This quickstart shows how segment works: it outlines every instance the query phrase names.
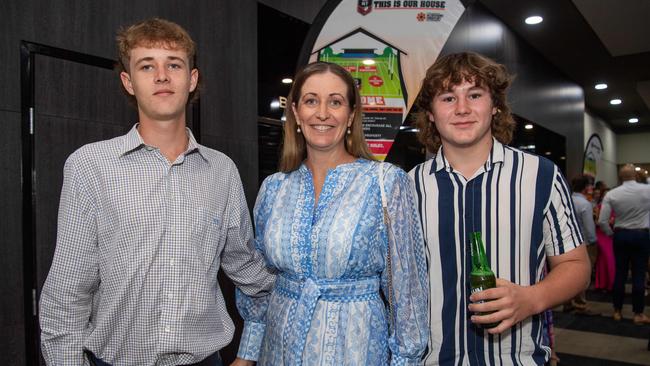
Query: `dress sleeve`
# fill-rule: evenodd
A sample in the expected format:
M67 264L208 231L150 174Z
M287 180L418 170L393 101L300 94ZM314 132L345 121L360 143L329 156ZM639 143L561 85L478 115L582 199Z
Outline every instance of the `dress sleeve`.
M238 357L243 359L255 361L258 359L266 326L266 316L270 294L269 290L261 296L257 295L254 296L238 288L236 289L236 301L237 307L241 316L244 320L244 326L240 342L238 353ZM270 209L270 202L269 198L273 196L268 191L270 185L267 178L262 185L258 194L254 210L255 232L255 247L254 252L259 258L264 258L264 253L261 241L263 237L264 230ZM267 267L268 272L272 270Z
M583 243L582 235L576 217L567 183L556 165L548 204L544 214L544 222L543 226L544 236L544 243L546 250L548 256L560 255L570 251Z
M41 345L43 355L47 364L56 365L83 365L85 361L83 353L83 334L89 323L92 303L92 295L99 285L99 277L97 247L97 213L95 200L88 188L88 169L83 168L78 154L73 154L66 162L64 169L64 177L58 219L56 248L52 264L41 294L40 303Z
M412 181L403 170L390 166L386 171L384 180L390 221L390 230L393 234L393 239L388 239L391 259L391 274L386 267L382 275L382 290L386 295L391 290L392 300L393 326L390 333L389 346L391 353L391 365L418 365L427 345L429 333L428 300L429 288L423 235L414 197L414 189ZM389 288L388 281L389 275L392 283Z

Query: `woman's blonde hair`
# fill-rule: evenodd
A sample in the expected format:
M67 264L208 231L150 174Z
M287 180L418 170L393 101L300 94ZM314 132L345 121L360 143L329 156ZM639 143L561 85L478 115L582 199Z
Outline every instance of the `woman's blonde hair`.
M493 104L497 111L492 120L491 127L491 133L500 143L507 144L511 142L515 127L515 123L506 99L506 92L512 80L505 67L486 57L472 52L465 52L447 55L440 58L427 70L425 78L422 83L421 91L415 102L419 109L415 117L415 122L418 129L418 139L432 153L436 153L441 144L440 136L433 122L428 118L427 113L433 113L432 103L435 96L450 89L454 86L459 85L465 81L474 83L489 90Z
M354 115L350 128L351 133L345 135L345 147L347 152L357 158L374 159L365 140L362 123L362 110L360 94L350 73L337 64L322 62L315 62L307 65L297 73L287 100L286 119L283 129L283 142L279 170L286 173L296 170L307 157L306 142L303 134L297 132L297 125L296 118L292 107L298 108L298 102L301 96L302 88L307 79L313 75L330 72L337 76L346 84L347 90L346 98L350 104L350 110Z

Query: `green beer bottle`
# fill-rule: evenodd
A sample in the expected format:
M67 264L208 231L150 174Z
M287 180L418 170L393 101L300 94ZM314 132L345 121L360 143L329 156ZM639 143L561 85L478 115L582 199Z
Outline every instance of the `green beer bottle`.
M470 275L471 294L488 289L496 287L496 278L489 265L482 241L480 232L471 232L471 253L472 267ZM482 328L492 328L498 325L498 323L482 324ZM491 313L477 313L477 315L486 315Z

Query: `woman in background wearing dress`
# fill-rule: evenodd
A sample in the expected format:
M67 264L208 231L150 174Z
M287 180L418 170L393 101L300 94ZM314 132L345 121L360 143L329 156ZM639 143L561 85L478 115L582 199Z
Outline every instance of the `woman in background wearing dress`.
M391 165L374 161L363 136L360 96L351 75L339 65L317 62L308 65L298 73L288 99L280 172L270 176L264 181L258 195L254 211L257 248L263 253L269 265L278 272L275 290L268 298L254 298L238 293L238 307L245 321L237 362L243 365L253 363L243 360L257 360L259 365L417 365L428 341L428 280L423 238L410 179L404 171ZM394 241L388 239L388 231L383 218L379 178L383 180ZM391 290L390 311L385 304Z
M613 239L602 231L598 225L596 225L596 230L598 250L598 255L595 266L595 272L594 289L605 291L612 291L615 275L615 262L613 246ZM597 219L599 215L602 201L608 189L604 184L597 184L594 190L593 200L595 204L594 211L594 217ZM613 211L610 220L610 225L613 221L613 216Z

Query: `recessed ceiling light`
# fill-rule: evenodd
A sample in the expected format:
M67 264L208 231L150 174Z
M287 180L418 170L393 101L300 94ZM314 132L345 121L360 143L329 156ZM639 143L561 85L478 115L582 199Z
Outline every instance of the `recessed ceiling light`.
M534 15L536 16L531 16L525 19L525 23L531 25L533 25L541 23L543 20L544 19L540 16Z
M561 160L565 160L567 158L565 156L561 156L560 158Z
M610 99L610 104L613 105L618 105L622 103L622 100L620 99L612 99L611 101Z
M546 151L545 154L545 155L549 156L547 155L551 155L551 152L550 151Z
M294 81L290 78L283 78L282 81L282 83L287 84L293 83L291 82Z
M526 124L524 127L524 128L529 130L532 129L533 129L533 125L531 124Z
M636 123L640 120L637 118L631 118L627 121L630 123Z
M639 171L642 169L639 167L635 167L635 171Z
M270 103L270 107L273 109L276 109L280 107L280 102L278 100L274 100Z
M595 85L595 89L600 90L607 89L608 85L604 83L600 83Z

